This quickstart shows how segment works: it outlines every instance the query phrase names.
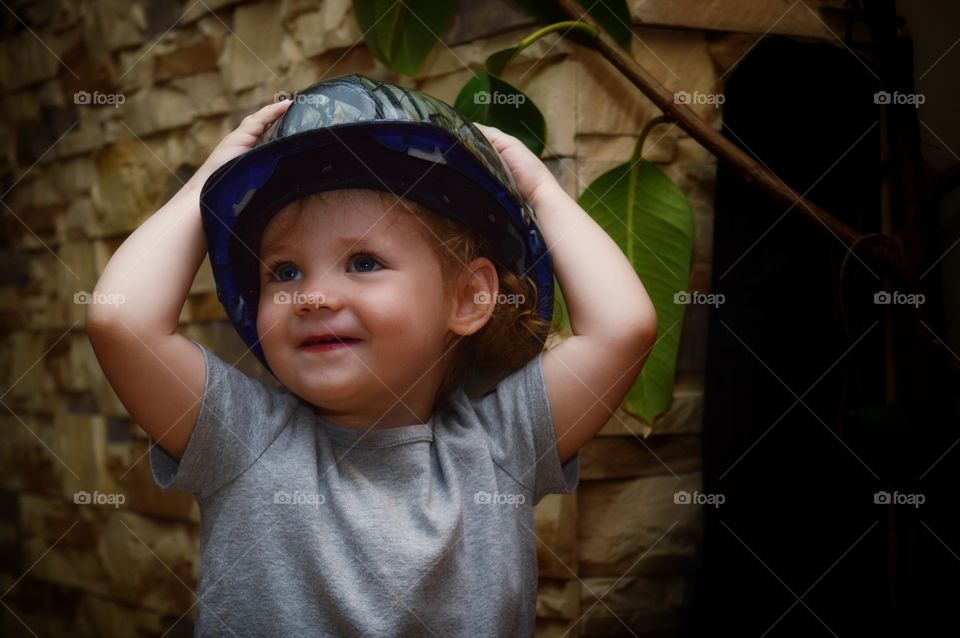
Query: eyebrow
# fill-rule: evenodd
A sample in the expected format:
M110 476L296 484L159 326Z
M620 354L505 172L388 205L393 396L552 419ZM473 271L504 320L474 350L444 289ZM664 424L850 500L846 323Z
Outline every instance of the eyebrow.
M381 250L390 248L392 244L379 239L374 238L369 235L354 237L344 237L339 239L335 244L339 247L343 247L347 248L355 246L372 247ZM287 243L283 243L270 246L268 250L262 252L261 260L279 253L288 253L295 252L298 246Z

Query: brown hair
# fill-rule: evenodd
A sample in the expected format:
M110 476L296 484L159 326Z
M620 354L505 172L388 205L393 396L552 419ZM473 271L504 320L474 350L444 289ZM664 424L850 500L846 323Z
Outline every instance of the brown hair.
M485 238L471 228L460 224L412 200L381 191L370 190L388 206L396 204L414 215L423 223L417 227L433 249L440 262L446 291L450 292L466 265L478 257L485 257L494 264L498 276L499 292L517 303L495 303L493 312L485 325L471 336L458 336L432 406L432 413L451 408L451 399L459 387L475 389L493 378L498 379L522 367L543 350L543 344L554 325L538 314L538 289L532 277L521 276L501 263ZM298 209L305 210L313 203L306 200L322 200L330 193L320 192L306 197L298 202Z
M522 276L502 264L495 256L488 241L477 232L423 206L407 201L408 208L425 224L422 231L435 250L441 264L445 285L452 286L459 275L472 260L484 256L495 265L499 284L498 298L514 299L516 303L494 303L494 310L486 324L471 336L459 337L434 401L433 410L438 411L450 407L450 400L458 388L492 377L500 378L522 367L543 350L543 344L554 325L538 313L538 290L535 281L529 276Z

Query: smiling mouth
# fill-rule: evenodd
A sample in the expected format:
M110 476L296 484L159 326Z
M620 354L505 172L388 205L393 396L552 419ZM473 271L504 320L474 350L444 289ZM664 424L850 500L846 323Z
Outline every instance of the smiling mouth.
M299 350L310 352L321 352L336 349L349 347L360 343L362 340L351 338L343 338L339 339L317 340L308 340L299 346Z

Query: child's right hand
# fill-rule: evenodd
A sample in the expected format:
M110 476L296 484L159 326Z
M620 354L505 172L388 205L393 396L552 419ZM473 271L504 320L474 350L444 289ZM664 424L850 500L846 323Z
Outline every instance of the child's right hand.
M283 101L272 103L265 106L245 117L237 128L221 140L198 170L192 179L200 187L212 173L225 163L249 150L260 138L271 124L281 117L292 103L288 98Z

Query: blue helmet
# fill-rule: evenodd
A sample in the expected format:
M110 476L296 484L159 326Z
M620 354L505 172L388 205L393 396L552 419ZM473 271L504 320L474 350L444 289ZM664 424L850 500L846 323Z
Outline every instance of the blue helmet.
M259 295L258 260L260 236L271 218L286 205L320 191L354 188L375 189L404 197L480 232L495 252L494 260L517 274L531 276L538 288L538 313L549 322L553 311L553 264L536 223L536 213L519 193L508 169L483 133L450 106L424 93L353 74L321 81L292 96L293 103L249 150L223 164L205 181L200 194L201 215L219 299L241 338L268 369L255 326Z

